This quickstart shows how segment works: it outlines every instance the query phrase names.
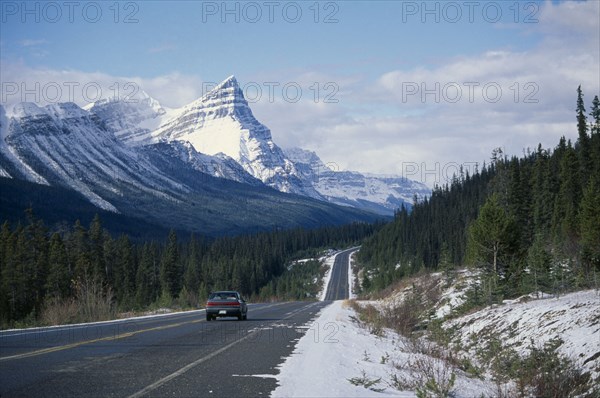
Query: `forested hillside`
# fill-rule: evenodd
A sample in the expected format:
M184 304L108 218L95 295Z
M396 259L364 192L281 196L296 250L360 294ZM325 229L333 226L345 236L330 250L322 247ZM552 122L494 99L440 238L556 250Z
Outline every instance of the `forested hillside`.
M578 138L574 144L563 137L554 149L544 149L540 144L534 151L526 150L523 156L507 158L500 149L493 150L491 162L473 175L466 173L458 176L449 184L435 188L431 197L415 204L411 213L403 208L397 213L393 222L387 225L363 244L359 254L360 261L366 268L363 286L367 291L380 289L405 276L424 270L450 269L455 266L473 266L482 271L483 291L487 293L487 299L498 299L533 291L560 291L600 285L600 102L597 95L593 100L590 113L586 111L583 94L580 86L577 91L576 116Z
M115 312L175 305L186 307L197 307L206 297L207 293L214 289L237 289L247 297L267 299L280 294L284 297L297 297L296 280L303 281L307 277L296 271L284 276L287 264L295 258L314 253L320 248L356 244L375 231L377 225L360 223L337 227L326 227L313 230L299 229L233 237L224 237L212 240L192 235L181 238L172 230L166 242L149 241L144 243L134 243L126 234L114 239L103 227L98 216L87 227L78 222L66 231L51 233L45 223L29 211L27 224L4 222L0 230L0 322L3 327L47 323L97 320L114 316Z

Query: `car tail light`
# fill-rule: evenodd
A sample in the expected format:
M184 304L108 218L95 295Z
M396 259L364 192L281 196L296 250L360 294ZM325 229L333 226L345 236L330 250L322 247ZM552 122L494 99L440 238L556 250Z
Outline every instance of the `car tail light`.
M240 303L236 301L234 302L207 302L207 307L222 307L227 306L225 307L234 306L240 306Z

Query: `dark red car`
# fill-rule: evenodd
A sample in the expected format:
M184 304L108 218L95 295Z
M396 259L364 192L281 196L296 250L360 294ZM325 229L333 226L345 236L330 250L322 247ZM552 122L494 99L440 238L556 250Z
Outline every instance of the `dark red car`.
M237 291L218 291L210 294L206 306L206 318L208 322L218 317L236 317L240 320L247 320L247 305L245 301Z

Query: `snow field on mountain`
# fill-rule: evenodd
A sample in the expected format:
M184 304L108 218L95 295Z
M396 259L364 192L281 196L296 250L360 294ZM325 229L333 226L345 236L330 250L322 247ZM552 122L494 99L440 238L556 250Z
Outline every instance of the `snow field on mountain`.
M8 163L0 168L0 174L47 185L59 183L80 192L92 203L107 210L116 211L114 195L125 195L124 184L138 190L176 202L175 197L188 189L172 180L169 170L158 170L147 158L148 152L164 151L170 154L176 153L181 145L189 146L187 156L177 156L185 163L197 170L210 175L252 185L262 184L282 192L296 194L373 213L390 216L403 204L411 205L413 196L429 196L430 190L426 185L397 176L369 176L356 172L331 170L314 153L300 149L284 151L274 142L269 128L256 119L235 77L231 76L204 96L178 109L165 108L143 91L134 98L103 99L82 108L73 103L59 103L41 107L31 103L20 103L9 109L0 108L0 156ZM52 141L55 146L43 147L42 140ZM163 160L163 166L169 166L169 160Z

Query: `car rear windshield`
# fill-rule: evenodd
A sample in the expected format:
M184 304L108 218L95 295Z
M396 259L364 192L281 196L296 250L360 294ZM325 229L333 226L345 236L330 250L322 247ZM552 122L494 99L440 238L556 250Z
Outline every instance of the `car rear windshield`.
M234 293L214 293L210 295L209 300L237 300L237 295Z

